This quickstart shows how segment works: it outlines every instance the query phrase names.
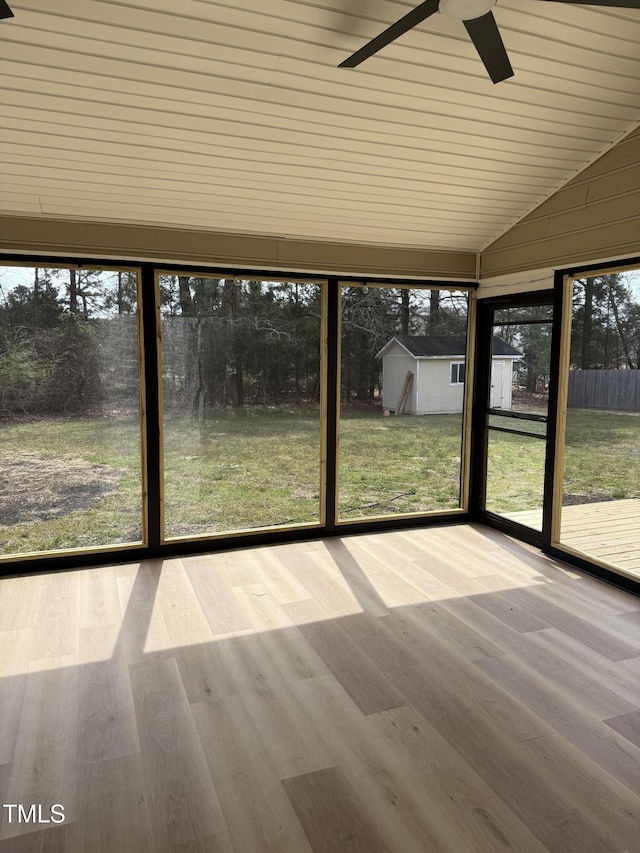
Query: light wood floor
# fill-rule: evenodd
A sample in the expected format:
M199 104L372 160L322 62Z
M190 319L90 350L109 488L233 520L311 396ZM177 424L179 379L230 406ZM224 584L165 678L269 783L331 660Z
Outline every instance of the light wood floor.
M561 543L587 555L604 561L632 576L640 577L640 499L626 499L562 507ZM508 518L541 530L542 510L533 510L506 514Z
M640 599L573 572L487 528L459 527L388 533L0 581L0 803L65 807L65 824L40 826L3 820L0 830L1 853L143 853L151 851L314 853L476 853L637 853L640 849Z

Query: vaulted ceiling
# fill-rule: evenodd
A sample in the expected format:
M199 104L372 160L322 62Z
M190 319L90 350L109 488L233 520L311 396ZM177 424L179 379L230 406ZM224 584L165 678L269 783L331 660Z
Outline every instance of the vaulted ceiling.
M478 252L640 122L640 11L564 4L542 0L499 0L494 12L516 76L492 85L461 22L437 13L354 70L337 68L338 63L418 3L375 0L16 0L10 3L16 18L0 22L0 213L154 224L242 233Z

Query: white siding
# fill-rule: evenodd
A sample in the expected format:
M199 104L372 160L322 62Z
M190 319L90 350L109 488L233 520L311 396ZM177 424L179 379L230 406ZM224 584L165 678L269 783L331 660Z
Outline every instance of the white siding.
M414 374L405 410L406 414L435 414L458 413L463 412L464 396L464 385L451 383L451 372L452 364L465 363L464 357L416 359L405 352L403 348L396 344L383 357L383 375L382 392L383 408L396 411L401 391L408 371ZM502 373L492 373L492 382L498 375L502 375L501 394L497 396L497 390L492 390L492 406L508 409L511 405L511 396L513 359L506 357L494 357L493 362L502 365Z
M429 359L421 360L420 367L419 409L417 414L438 413L449 413L462 412L464 395L464 385L450 385L451 363L465 361L461 358L454 359Z
M397 406L402 388L408 371L414 372L414 378L409 390L409 396L405 410L408 413L415 413L416 385L416 360L399 346L395 346L383 357L383 371L382 390L383 408L395 411Z

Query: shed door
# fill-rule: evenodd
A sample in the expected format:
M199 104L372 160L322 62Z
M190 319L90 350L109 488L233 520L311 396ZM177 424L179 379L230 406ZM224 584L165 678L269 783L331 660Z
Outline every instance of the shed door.
M503 408L505 400L505 362L492 360L490 399L490 408Z

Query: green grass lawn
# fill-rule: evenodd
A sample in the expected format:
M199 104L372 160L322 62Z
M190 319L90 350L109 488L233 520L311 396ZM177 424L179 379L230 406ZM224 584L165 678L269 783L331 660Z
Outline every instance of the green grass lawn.
M436 415L428 417L403 416L384 417L380 414L343 417L340 432L339 496L339 519L344 520L358 517L452 509L459 505L461 442L461 415Z
M0 425L0 553L19 553L140 541L142 537L141 512L141 483L140 428L137 420L75 419L59 419ZM27 520L6 525L7 515L13 522L15 514Z
M207 419L201 424L183 419L165 420L165 523L169 536L318 521L320 516L319 457L320 424L318 416L276 413ZM341 427L339 508L341 519L451 508L458 505L460 452L460 416L442 416L431 418L384 418L379 414L343 418Z
M598 412L573 409L569 411L567 417L567 432L565 454L565 493L615 499L640 496L640 414Z
M69 419L0 425L0 553L13 553L134 542L142 538L139 427L134 419ZM223 415L197 422L184 418L167 418L165 425L165 515L168 537L296 523L311 523L319 521L319 416L317 411L248 411L245 416ZM341 519L451 509L458 505L460 450L460 415L384 418L380 413L346 415L341 422L339 482L339 514ZM590 500L640 496L640 416L573 410L568 415L566 462L566 492ZM494 447L490 464L491 507L502 513L539 507L544 442L495 433L501 437Z
M570 409L568 413L565 446L565 503L583 503L640 496L640 414L618 413ZM532 438L495 432L491 434L487 482L487 508L500 513L536 509L542 506L545 442Z
M165 523L168 536L180 536L276 525L318 522L320 509L319 470L320 419L318 413L258 412L249 410L246 414L206 418L201 422L183 418L166 418L164 428L165 472Z
M545 456L546 442L539 439L492 431L489 435L487 472L486 508L497 513L504 513L541 508L543 499Z

